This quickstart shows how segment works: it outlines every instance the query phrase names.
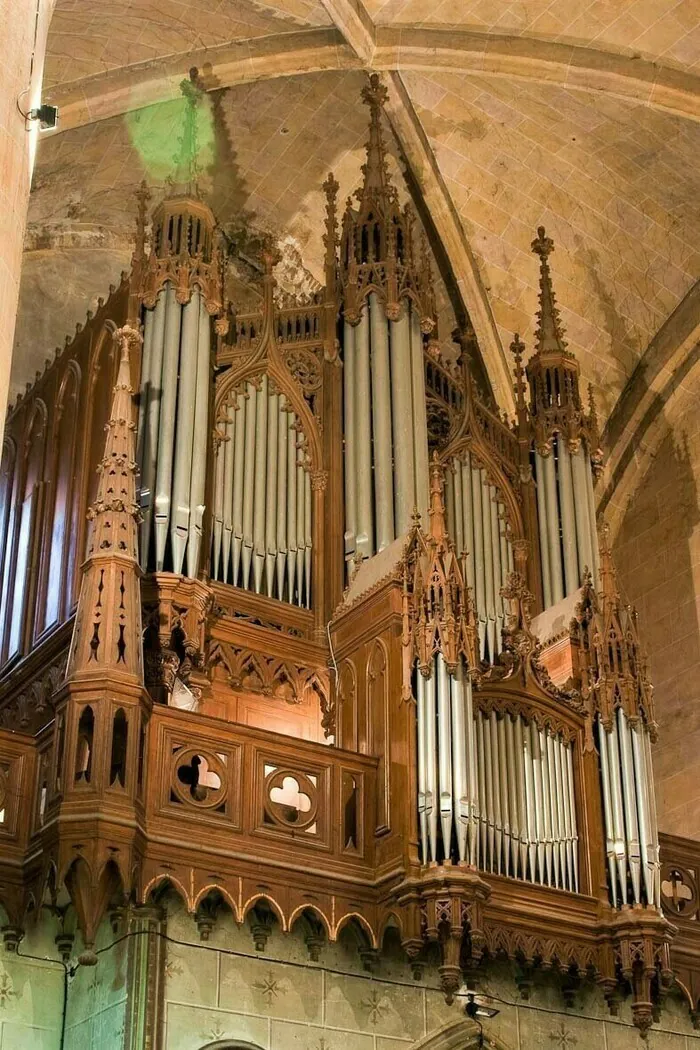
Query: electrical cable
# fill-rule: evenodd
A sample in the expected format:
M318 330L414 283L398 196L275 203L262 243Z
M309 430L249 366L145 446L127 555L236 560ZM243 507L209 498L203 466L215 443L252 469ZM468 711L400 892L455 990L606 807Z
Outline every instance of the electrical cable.
M63 1002L61 1018L61 1024L59 1050L64 1050L65 1044L67 1012L68 998L68 987L69 977L74 976L78 966L70 966L63 960L59 960L44 956L38 956L20 952L18 943L15 953L19 958L23 959L48 963L52 965L61 965L63 969Z

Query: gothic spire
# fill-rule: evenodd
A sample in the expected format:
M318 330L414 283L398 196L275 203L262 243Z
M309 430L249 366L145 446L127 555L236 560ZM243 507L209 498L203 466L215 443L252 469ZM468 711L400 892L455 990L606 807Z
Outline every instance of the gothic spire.
M197 67L192 67L189 72L189 78L181 80L180 90L185 102L183 124L177 150L173 158L174 164L174 173L170 181L177 192L183 192L187 195L198 197L198 180L200 173L198 162L198 152L199 148L197 126L197 115L199 104L204 94Z
M389 94L377 74L372 74L367 85L362 89L362 98L370 110L370 118L369 135L366 146L367 161L362 167L364 178L363 187L355 192L358 199L362 204L370 200L380 203L395 202L396 190L391 186L386 159L386 151L381 124L382 112Z
M554 249L554 241L545 234L545 227L539 226L537 232L537 236L531 245L532 251L540 257L540 279L538 325L536 332L537 344L537 352L547 353L555 350L565 354L567 345L564 336L552 283L548 257Z
M130 373L130 352L141 344L141 334L133 328L125 326L115 332L114 337L119 353L119 367L106 434L104 456L98 468L99 478L96 498L88 512L89 527L87 556L82 569L83 575L66 678L86 673L104 674L115 671L134 676L142 683L141 622L138 557L138 526L140 515L136 495L135 426L133 419Z

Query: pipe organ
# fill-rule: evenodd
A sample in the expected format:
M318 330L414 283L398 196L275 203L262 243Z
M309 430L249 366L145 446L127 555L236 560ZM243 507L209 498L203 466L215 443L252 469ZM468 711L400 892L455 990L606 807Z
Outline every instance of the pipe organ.
M141 192L133 269L9 412L1 475L0 787L18 735L34 753L46 825L25 823L33 884L19 887L24 855L19 848L7 880L0 857L0 890L13 879L8 908L19 925L22 893L43 899L34 859L49 857L78 904L86 944L113 896L144 902L164 872L176 871L195 895L215 888L230 901L255 898L260 881L300 911L312 897L329 914L358 914L378 945L387 922L398 927L406 954L417 967L431 943L441 952L440 978L448 1000L460 986L465 955L475 972L497 954L598 979L611 997L630 987L636 1023L645 1030L671 979L671 928L661 913L661 878L651 762L655 726L651 693L634 618L619 596L606 534L598 544L593 483L600 460L595 412L581 406L578 365L564 343L548 264L553 245L541 229L532 247L541 262L537 346L525 367L521 340L514 340L517 419L510 420L476 387L468 362L479 350L468 320L456 334L456 361L437 349L429 250L389 179L381 122L385 92L375 75L363 95L371 117L362 185L338 222L334 177L326 180L325 285L314 296L284 296L276 285L274 248L260 251L259 307L243 310L226 299L225 260L214 244L215 217L191 185L156 206L147 241L146 194ZM537 637L533 616L579 591L575 615L562 640L571 673L555 675L548 640ZM111 541L87 559L76 617L78 587L87 515ZM83 873L102 856L114 857L114 893ZM128 383L136 390L135 425L128 417ZM92 449L105 424L111 445ZM75 657L64 673L71 632Z
M213 246L214 217L208 207L186 196L167 199L153 215L152 248L142 267L143 307L143 346L138 421L141 507L140 556L142 569L169 570L195 578L199 572L203 534L210 396L212 316L220 312L220 259Z
M284 396L265 373L257 381L251 379L229 394L223 407L224 419L215 453L212 567L213 578L284 601L311 607L312 530L312 496L310 463L300 420Z

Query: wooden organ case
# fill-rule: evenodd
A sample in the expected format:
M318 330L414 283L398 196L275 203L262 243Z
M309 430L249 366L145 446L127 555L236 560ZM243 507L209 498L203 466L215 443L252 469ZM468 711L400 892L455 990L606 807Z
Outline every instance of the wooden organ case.
M580 402L578 365L564 343L548 265L553 245L541 229L532 245L541 266L537 347L524 369L521 340L513 342L517 419L509 422L476 390L468 367L474 332L455 332L459 353L453 362L437 351L429 255L410 205L402 208L388 175L381 122L385 90L375 76L365 90L370 126L363 186L338 217L335 179L326 180L325 286L304 301L276 293L274 248L262 252L262 306L246 314L227 303L214 215L189 185L158 204L146 239L147 194L141 192L134 265L8 414L2 461L2 677L0 681L0 882L5 944L11 951L41 903L68 889L89 963L99 923L111 908L143 906L163 881L179 891L205 938L225 905L240 923L250 914L256 947L263 952L272 912L286 932L304 912L314 949L352 923L367 967L375 965L387 926L394 926L416 971L436 949L446 997L498 955L510 959L524 994L537 967L556 970L570 995L584 977L601 983L612 1009L621 995L631 995L636 1023L645 1032L674 981L673 927L662 911L660 854L650 759L655 715L633 614L621 602L606 538L598 539L592 486L599 458L595 412ZM560 612L557 645L543 645L540 624Z

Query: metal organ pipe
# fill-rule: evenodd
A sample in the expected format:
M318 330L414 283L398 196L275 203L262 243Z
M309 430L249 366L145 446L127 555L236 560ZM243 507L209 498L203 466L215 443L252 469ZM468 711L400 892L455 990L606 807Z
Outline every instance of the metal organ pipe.
M442 862L448 859L507 876L578 892L577 840L572 746L560 735L506 712L474 710L470 675L461 663L451 676L440 652L433 660L429 677L417 674L418 809L422 862Z
M214 578L282 600L310 607L312 566L312 495L310 466L298 417L289 407L285 395L276 390L268 376L263 374L259 379L249 380L231 396L231 403L223 408L227 441L220 442L216 452L215 473L215 520L212 562ZM224 527L216 528L216 510L221 502ZM227 545L229 536L233 556L230 560Z
M415 465L415 505L421 515L421 519L427 526L428 518L429 470L427 420L425 390L425 370L423 348L423 342L418 315L411 304L410 309L411 368L412 378L414 461Z
M472 591L478 618L481 659L493 660L501 650L504 615L504 604L500 591L506 585L509 573L512 569L512 546L506 534L504 506L498 499L496 487L489 482L485 472L467 452L463 457L454 459L447 474L448 505L453 519L450 527L458 556L465 552L470 556L466 559L467 581Z
M592 572L594 568L593 555L593 546L597 546L597 539L592 536L588 502L586 474L590 472L590 466L583 442L578 450L571 456L572 476L573 481L577 547L580 574L586 569Z
M631 892L631 903L660 907L660 865L649 734L641 719L631 723L621 706L613 717L611 728L607 731L599 715L598 722L599 748L611 898L614 907L627 903Z
M346 321L344 325L344 439L345 493L345 555L355 552L357 526L356 521L356 446L355 409L356 367L355 338L355 328Z
M556 444L558 456L558 470L557 475L561 521L562 542L564 561L565 593L568 594L577 589L580 583L580 578L576 542L575 514L571 468L571 457L566 441L560 435L556 440Z
M151 542L153 538L156 570L165 569L169 538L172 571L196 576L199 568L205 495L210 371L210 320L200 290L195 287L187 304L179 305L171 282L166 282L157 297L154 309L145 309L138 453L141 475L141 497L143 520L140 536L142 568L151 568ZM220 547L224 521L223 490L215 486L214 527Z
M360 321L355 331L355 356L356 360L354 413L355 423L355 446L356 516L356 548L367 557L374 555L374 524L372 498L372 445L370 403L371 394L369 329L366 304L362 310Z
M550 455L542 457L543 476L546 496L545 506L546 512L547 545L549 556L551 595L553 605L557 603L564 597L560 533L560 522L557 499L554 450Z
M411 354L409 316L409 304L403 303L398 320L389 322L390 338L391 383L395 484L395 533L399 535L409 529L415 504L415 467L413 451L413 414L411 380ZM346 459L346 469L350 470L350 462Z
M394 499L392 469L392 414L389 358L389 334L384 306L375 293L370 293L369 302L371 333L372 413L374 472L374 488L376 523L376 543L378 552L395 539L394 524Z

